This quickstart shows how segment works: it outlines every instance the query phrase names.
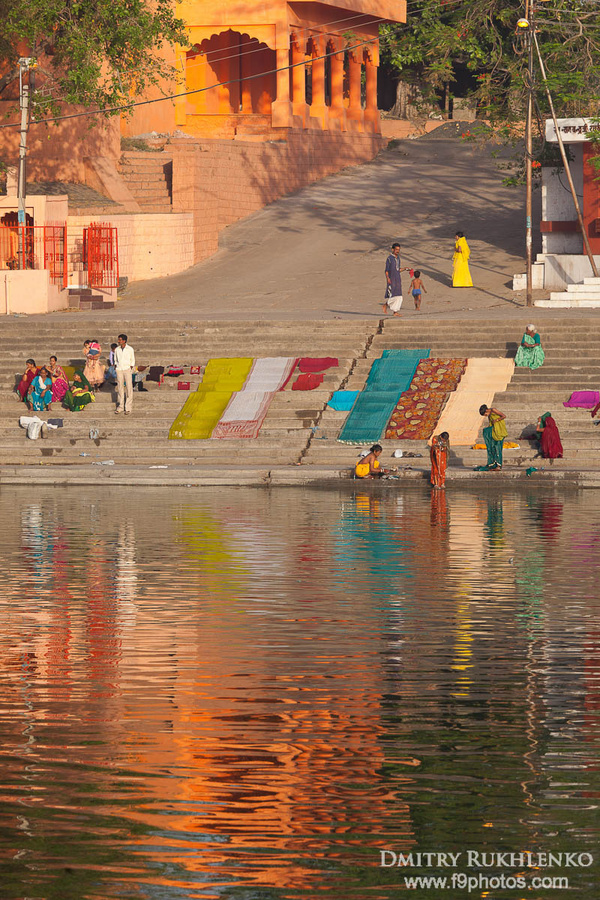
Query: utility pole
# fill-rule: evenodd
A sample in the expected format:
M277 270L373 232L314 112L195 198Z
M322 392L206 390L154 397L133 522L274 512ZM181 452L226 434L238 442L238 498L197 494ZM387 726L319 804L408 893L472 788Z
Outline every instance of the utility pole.
M532 133L534 76L533 61L533 47L532 34L534 27L534 0L526 0L525 18L529 21L529 28L527 33L528 41L528 90L526 124L526 277L527 281L526 296L526 307L533 307L532 284L532 259L533 243L532 220L532 192L533 188L532 169L533 140Z
M532 254L533 248L532 225L532 191L533 187L532 168L533 139L532 134L534 74L533 61L533 44L532 35L534 27L534 0L526 0L524 17L519 19L517 23L517 28L526 31L528 58L526 127L525 132L526 211L526 306L530 308L533 304L532 287Z
M19 269L26 269L24 230L26 223L26 170L27 136L29 124L29 106L30 96L29 71L35 64L34 58L21 57L18 62L19 68L19 99L21 115L20 132L18 179L18 254Z

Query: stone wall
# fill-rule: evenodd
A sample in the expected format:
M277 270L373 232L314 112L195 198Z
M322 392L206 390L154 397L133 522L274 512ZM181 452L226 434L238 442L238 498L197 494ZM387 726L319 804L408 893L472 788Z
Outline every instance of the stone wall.
M92 128L88 116L77 119L70 119L50 124L31 123L28 134L27 177L29 182L65 182L87 184L86 158L99 156L117 160L120 156L120 128L118 118L98 121ZM18 165L19 149L19 128L6 127L0 130L0 161L10 166ZM0 101L0 119L8 113L8 122L18 122L20 113L14 111L13 104ZM81 110L66 106L62 112L67 113Z
M68 240L69 284L78 285L80 281L77 275L80 265L83 229L93 222L101 221L118 228L119 266L119 275L133 281L137 281L176 274L192 266L194 262L193 216L189 213L161 214L135 214L91 216L68 216Z
M218 250L220 232L229 225L257 211L277 199L348 166L361 164L373 158L386 142L377 135L341 134L289 131L285 138L277 141L195 140L185 139L172 141L164 148L173 155L173 208L175 212L190 211L194 217L194 263L207 258Z

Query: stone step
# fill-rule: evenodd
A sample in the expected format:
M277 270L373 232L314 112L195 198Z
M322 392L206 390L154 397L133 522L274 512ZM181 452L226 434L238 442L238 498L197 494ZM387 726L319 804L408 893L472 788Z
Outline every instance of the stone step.
M567 285L566 293L580 295L585 298L586 295L591 295L593 296L600 295L600 281L594 281L591 283L586 283L585 281L582 283L571 283Z
M565 292L552 292L549 299L538 299L534 300L535 307L552 308L596 308L600 307L600 290L596 295L583 298L573 294Z
M65 458L104 458L113 455L141 460L158 456L166 458L199 459L209 457L217 460L229 454L238 457L246 455L251 457L261 453L270 454L275 458L283 456L289 458L299 456L305 446L297 444L276 448L272 446L239 446L227 448L216 446L222 442L210 441L211 446L184 446L189 443L195 444L199 442L171 441L172 446L164 447L160 446L150 447L140 443L123 446L103 442L99 448L92 446L65 448L39 439L35 441L30 441L22 447L4 448L0 451L0 460L18 462L32 456L61 456Z

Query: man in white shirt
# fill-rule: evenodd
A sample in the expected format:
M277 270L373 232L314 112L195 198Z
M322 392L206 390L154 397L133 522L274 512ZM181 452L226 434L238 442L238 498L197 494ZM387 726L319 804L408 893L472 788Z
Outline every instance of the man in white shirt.
M124 414L127 415L131 412L133 399L133 392L132 373L135 366L135 356L133 348L127 344L127 335L120 333L117 339L119 345L115 351L115 364L117 380L118 398L117 407L114 413L118 414L124 409Z

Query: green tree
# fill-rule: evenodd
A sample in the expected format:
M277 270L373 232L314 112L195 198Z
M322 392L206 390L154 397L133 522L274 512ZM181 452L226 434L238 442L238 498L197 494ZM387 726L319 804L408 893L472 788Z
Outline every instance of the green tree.
M32 114L38 117L57 110L67 103L102 109L126 104L173 71L164 49L188 42L185 23L175 15L173 0L41 0L0 0L0 17L3 24L0 33L0 99L9 99L14 96L18 57L26 55L39 59L35 90L32 95Z
M527 61L523 36L517 33L517 21L525 13L525 0L409 0L407 25L385 25L381 27L382 59L403 79L419 78L434 92L456 81L458 69L471 73L478 86L470 92L478 100L481 112L491 117L521 116L523 111ZM600 93L600 0L535 0L535 14L540 47L550 74L549 80L558 110L563 114L585 114L595 109ZM543 109L546 103L540 89L539 102Z

